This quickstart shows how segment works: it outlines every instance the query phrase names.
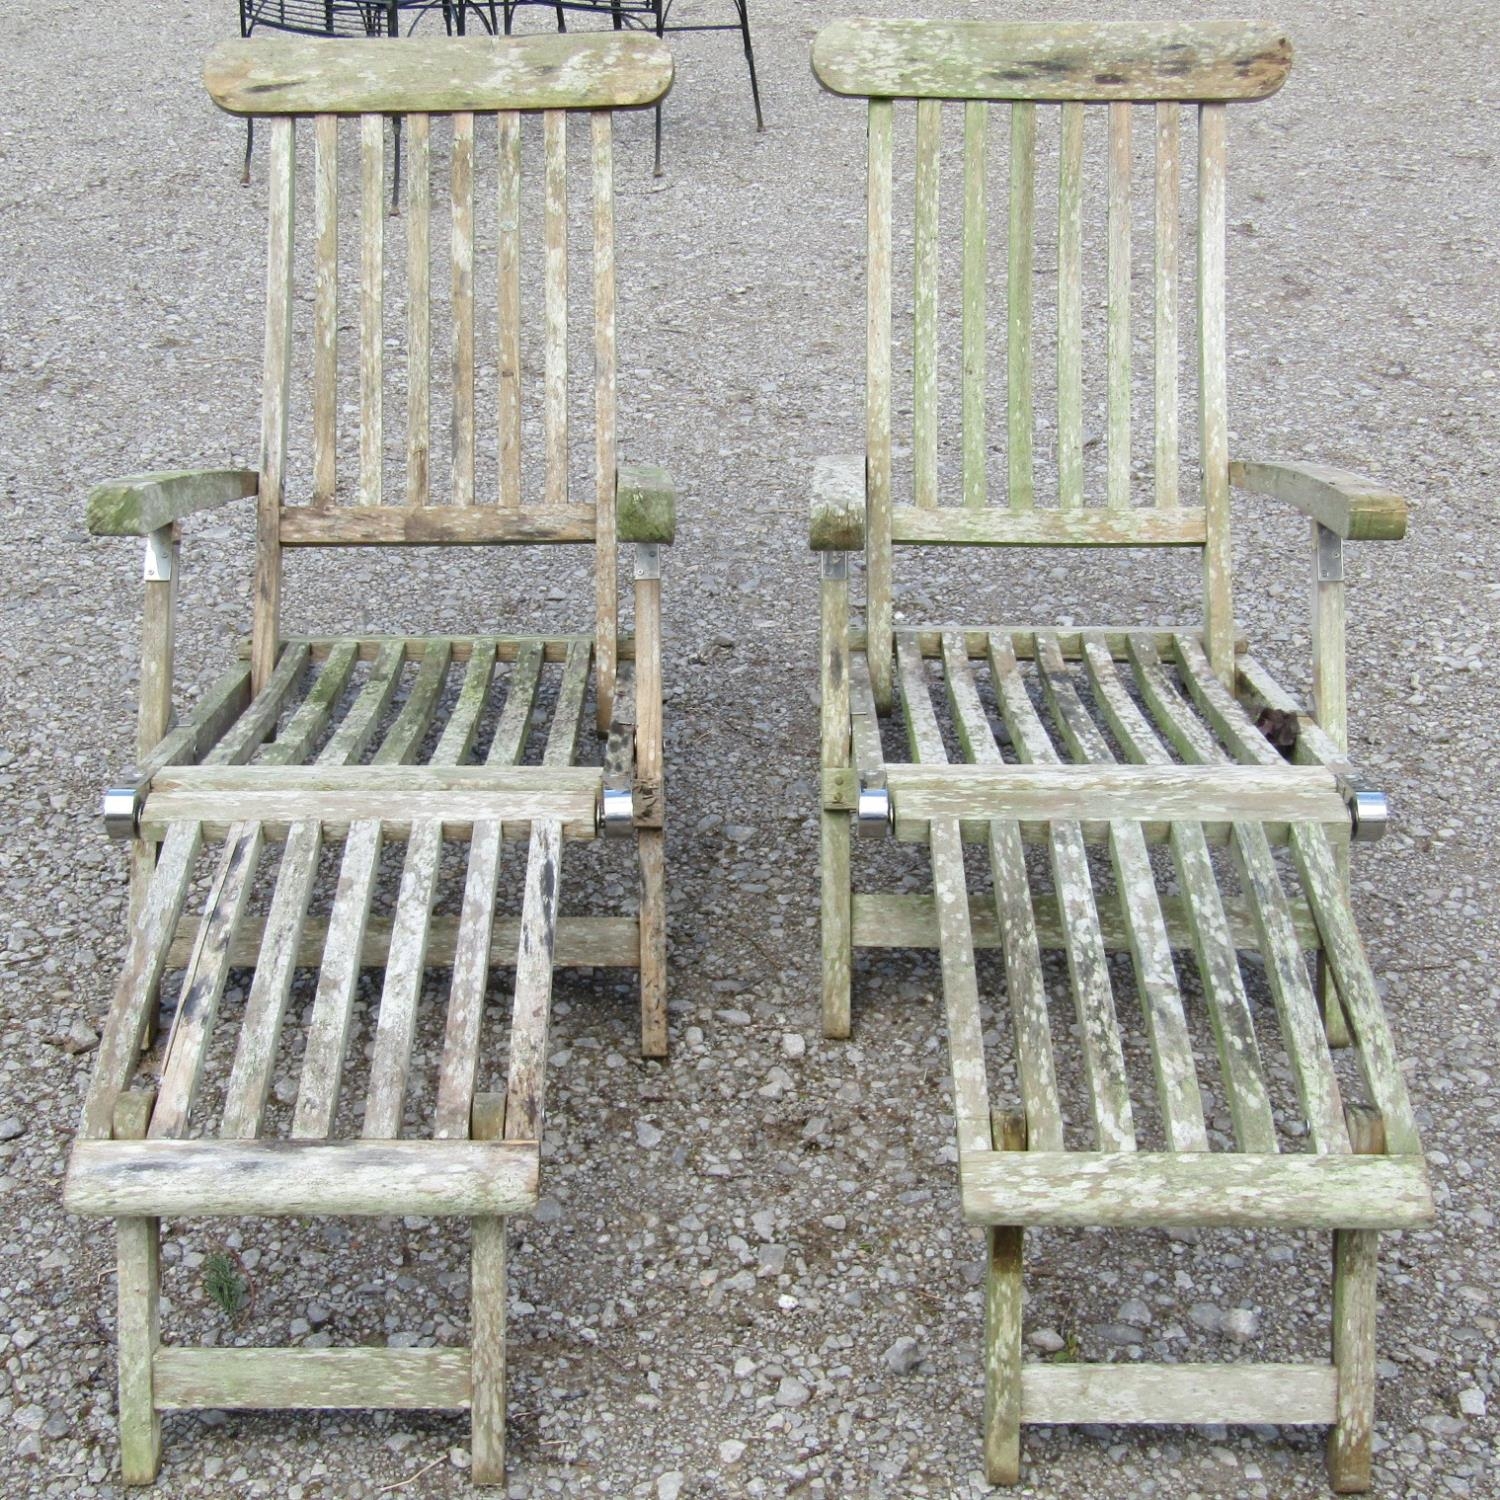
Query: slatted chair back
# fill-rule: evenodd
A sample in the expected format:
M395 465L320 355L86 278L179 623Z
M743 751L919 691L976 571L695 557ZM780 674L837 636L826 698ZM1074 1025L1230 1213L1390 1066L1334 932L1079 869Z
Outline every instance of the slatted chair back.
M1232 660L1224 307L1226 105L1273 94L1290 67L1290 46L1276 29L1256 23L1039 25L1002 23L850 20L825 27L814 44L814 72L830 91L868 99L867 535L869 663L881 701L889 700L892 647L892 552L895 544L1196 546L1202 549L1207 643L1216 669L1224 673ZM1090 472L1085 404L1085 243L1086 119L1093 105L1105 116L1105 423L1102 485ZM893 249L905 267L907 244L893 245L895 128L905 100L916 103L909 256L912 288L910 426L898 432L892 417L908 408L904 392L893 391ZM1154 137L1154 360L1137 370L1132 351L1132 133L1143 110ZM1196 113L1196 271L1190 316L1197 357L1197 495L1185 484L1179 385L1180 265L1190 251L1182 233L1185 106ZM1056 305L1040 308L1038 180L1043 170L1056 177ZM957 214L939 213L945 104L962 112ZM955 220L961 237L957 336L947 333L941 306L943 254ZM1136 474L1131 402L1139 380L1152 420L1149 481ZM997 143L1008 154L1008 190L1001 196L990 184ZM1004 266L1005 308L991 317L992 262ZM1055 373L1039 371L1039 330L1055 340ZM1003 414L992 421L988 393L1003 370ZM957 481L944 488L941 461L956 448ZM954 422L939 401L943 382L959 396ZM1055 389L1055 416L1040 409L1038 383ZM998 337L1004 346L992 383L989 346ZM1008 130L994 121L991 105L1008 105Z
M602 705L611 697L617 656L615 284L612 145L613 111L653 104L672 82L672 57L657 39L627 34L388 43L262 38L224 44L209 58L204 81L222 109L269 121L269 251L252 671L257 690L271 677L280 643L279 604L283 548L304 546L584 543L595 545L597 691ZM591 347L580 357L570 336L568 122L575 113L587 117L592 208ZM522 142L536 133L526 116L541 117L540 378L528 390L523 356L523 199ZM386 251L385 117L397 117L406 143L403 265ZM340 337L340 194L358 185L357 335ZM496 289L496 306L476 306L476 154L492 152L494 263L482 280ZM579 434L570 423L570 367L593 367L591 475L580 484L574 462ZM298 245L298 117L310 116L311 222L310 249ZM358 141L358 173L339 171L340 125L349 116ZM342 395L357 392L357 444L341 452ZM447 454L433 451L435 394L451 416ZM540 408L540 454L523 454L524 417ZM433 309L445 314L451 334L445 360L433 347ZM434 193L434 144L447 145L448 188ZM297 301L312 301L310 340L293 333ZM311 457L306 481L288 476L288 446ZM392 318L385 291L404 277L404 317ZM483 392L475 373L487 365L497 372ZM492 423L493 440L481 443L481 422ZM448 266L433 266L446 240Z

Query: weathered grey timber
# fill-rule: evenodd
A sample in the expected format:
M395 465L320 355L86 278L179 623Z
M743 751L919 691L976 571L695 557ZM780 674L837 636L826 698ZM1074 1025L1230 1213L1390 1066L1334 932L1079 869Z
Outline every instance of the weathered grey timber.
M616 462L613 111L656 101L671 83L671 57L655 37L619 35L371 44L257 40L220 48L207 67L210 89L224 108L270 118L267 312L259 468L150 473L96 488L88 502L91 531L147 538L140 719L117 822L131 834L131 937L63 1190L67 1210L118 1222L121 1450L125 1480L147 1485L161 1468L160 1412L177 1409L360 1406L470 1408L474 1481L505 1482L506 1220L538 1204L554 968L609 966L639 971L642 1052L667 1053L660 548L675 539L675 489L665 469ZM468 1348L162 1349L158 1334L160 1217L453 1216L472 1222ZM287 637L280 614L286 548L535 544L589 547L584 634ZM252 493L257 499L253 629L246 663L214 684L182 726L172 727L179 520ZM594 840L601 815L604 741L623 775L640 890L619 915L562 913L559 874L565 840ZM521 113L542 113L540 484L521 460L520 253ZM581 127L589 138L586 246L592 257L592 473L570 484L569 344L581 314L568 303L568 137ZM406 254L387 254L386 115L407 127ZM476 267L482 151L498 151L502 226L496 278ZM311 255L299 253L296 120L311 113ZM495 969L515 972L507 1058L485 1026ZM428 1086L421 1027L435 983L447 1011L434 1089ZM528 846L520 913L499 913L502 850ZM635 636L619 632L618 542L635 544ZM500 377L489 393L478 378L495 324L475 287L496 287L502 324ZM446 867L463 874L459 912L437 915ZM350 235L358 281L340 301L340 235ZM382 897L382 860L402 866L392 903ZM341 202L338 136L355 148ZM295 308L311 302L312 339L298 337ZM229 983L234 968L253 971L241 1005ZM153 1046L161 1003L174 1011L167 1037ZM433 443L433 411L449 418L447 442ZM296 467L308 418L310 475ZM507 1093L484 1092L509 1066ZM434 246L448 258L434 289Z
M1201 22L1148 25L1136 23L1056 24L861 19L833 23L819 32L813 47L813 69L822 84L837 93L868 97L1042 101L1201 101L1263 99L1282 86L1291 65L1291 45L1274 26L1250 21Z
M424 38L419 48L389 49L380 41L258 37L219 45L205 63L204 84L219 107L241 115L380 114L642 108L659 100L671 85L673 69L671 53L648 36L628 31L593 37L539 35L490 41Z
M1348 759L1342 541L1400 537L1406 503L1368 480L1312 464L1231 463L1227 374L1228 125L1231 113L1283 85L1291 49L1276 28L1252 22L1080 26L858 19L825 27L813 45L814 72L829 89L868 101L865 454L819 464L813 482L809 541L820 555L822 1029L833 1038L857 1032L849 995L857 948L939 949L963 1216L986 1229L984 1460L990 1483L1019 1481L1023 1422L1286 1422L1330 1425L1329 1478L1339 1491L1369 1486L1376 1233L1429 1224L1435 1208L1398 1057L1350 911L1348 877L1355 772ZM1217 1367L1022 1365L1022 1234L1025 1228L1227 1227L1334 1231L1333 1361ZM1168 632L1105 626L924 622L898 607L892 577L897 546L1195 548L1201 566L1201 629ZM1230 484L1300 508L1313 522L1313 703L1310 715L1245 652L1233 620ZM932 895L864 889L851 825L884 809L895 838L929 846ZM1149 122L1154 357L1135 358L1133 200L1143 181L1132 146ZM1179 262L1195 254L1196 419L1180 412ZM1055 318L1037 317L1037 200L1057 204ZM1331 1049L1351 1044L1380 1135L1361 1134ZM1098 269L1086 238L1090 140L1102 143L1105 208ZM1009 105L1009 191L1000 211L988 186L997 111ZM1062 950L1075 1027L1054 1036L1046 950ZM1020 1112L992 1105L986 1059L996 1051L1014 1070ZM961 140L961 212L939 211L944 148ZM1038 327L1054 345L1053 411L1037 412ZM991 333L1004 336L1004 422L988 413ZM980 994L978 948L999 949L1008 1004ZM987 845L992 889L968 889L963 842ZM1003 228L1008 282L1003 315L991 314L988 279ZM1090 302L1103 287L1101 371L1088 371ZM1285 758L1253 722L1259 711L1298 732ZM900 717L908 754L887 760L877 714ZM1148 1095L1127 1065L1134 1033L1150 1052ZM864 553L864 630L857 628L850 553ZM1184 161L1182 105L1196 107L1196 161ZM1080 1076L1085 1115L1065 1119L1069 1069ZM1191 229L1182 222L1184 170L1197 172ZM1038 882L1026 844L1046 848L1051 889ZM956 285L941 240L950 224L960 237ZM941 683L950 709L946 726L932 706ZM1037 459L1041 433L1056 444L1051 464ZM1144 443L1132 429L1144 409L1152 429ZM908 328L892 330L894 308L910 308ZM893 362L912 383L893 394ZM912 279L896 293L892 265Z

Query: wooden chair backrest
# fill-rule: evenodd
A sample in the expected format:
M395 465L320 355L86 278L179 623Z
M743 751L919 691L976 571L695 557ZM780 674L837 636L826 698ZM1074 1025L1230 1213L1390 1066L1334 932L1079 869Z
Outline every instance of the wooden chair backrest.
M1224 296L1226 104L1265 97L1280 87L1290 66L1290 46L1275 28L1255 23L1033 25L1005 23L849 20L826 27L813 44L814 71L830 91L868 99L867 530L869 645L872 674L890 673L892 549L898 542L1085 546L1191 545L1204 549L1206 635L1217 670L1231 662ZM1131 131L1136 105L1151 105L1155 141L1154 360L1151 378L1153 480L1148 492L1132 476L1131 221ZM1101 486L1088 484L1084 411L1084 239L1085 117L1090 104L1107 113L1106 342L1106 458ZM1045 463L1048 494L1039 486L1034 361L1039 106L1057 106L1057 237L1056 350L1056 463ZM897 101L916 101L910 254L912 293L910 465L897 470L892 420L893 143ZM1197 112L1196 291L1199 495L1186 505L1179 487L1179 307L1182 105ZM994 213L1005 241L1006 310L994 323L1004 339L1004 462L991 466L986 400L991 221L988 185L992 103L1009 103L1009 191ZM943 104L963 110L958 337L940 338L941 227L939 189ZM940 502L940 361L950 345L959 393L956 504Z
M204 79L215 102L232 113L269 118L269 242L253 668L257 688L271 675L278 648L282 548L298 546L586 543L595 544L597 667L602 692L613 682L616 651L615 407L616 401L612 111L654 103L672 82L671 54L654 37L609 35L415 41L258 38L223 45L209 58ZM592 213L593 484L585 502L570 487L567 124L571 112L589 116ZM542 135L541 462L522 461L522 134L526 114L540 114ZM344 474L338 462L341 352L339 334L339 123L356 115L359 141L358 338L358 419L357 462ZM433 272L431 121L449 116L448 229L449 271L450 379L440 394L452 414L449 457L435 463L431 438L434 397ZM405 176L405 360L387 361L386 285L403 269L386 263L385 118L401 121ZM486 316L475 307L475 147L496 152L496 307ZM296 117L312 116L311 253L297 256ZM404 379L404 486L397 496L387 491L386 392ZM292 329L300 268L311 285L310 402L299 400L293 359L305 346ZM309 404L311 471L308 483L289 485L287 464L295 407ZM476 482L476 440L481 408L495 424L493 482ZM476 344L487 337L497 373L492 393L476 390Z

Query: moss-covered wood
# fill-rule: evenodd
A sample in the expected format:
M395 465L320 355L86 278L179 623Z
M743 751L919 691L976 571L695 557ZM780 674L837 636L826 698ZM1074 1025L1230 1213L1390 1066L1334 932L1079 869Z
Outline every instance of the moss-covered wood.
M616 501L618 538L621 542L671 544L675 538L675 487L668 471L656 465L620 465L617 471Z
M211 509L257 493L259 475L254 470L224 468L151 472L116 479L95 487L89 494L86 513L88 530L93 534L143 536L197 512Z
M811 549L815 551L861 551L865 542L866 465L863 454L819 457L815 462L812 480L809 535Z

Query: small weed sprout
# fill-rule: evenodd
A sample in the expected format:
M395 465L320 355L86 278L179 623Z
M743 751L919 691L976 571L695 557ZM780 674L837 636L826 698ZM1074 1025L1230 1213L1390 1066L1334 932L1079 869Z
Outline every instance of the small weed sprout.
M231 1322L236 1322L249 1304L249 1290L246 1279L235 1258L224 1252L216 1252L209 1255L203 1263L203 1287L209 1298Z

